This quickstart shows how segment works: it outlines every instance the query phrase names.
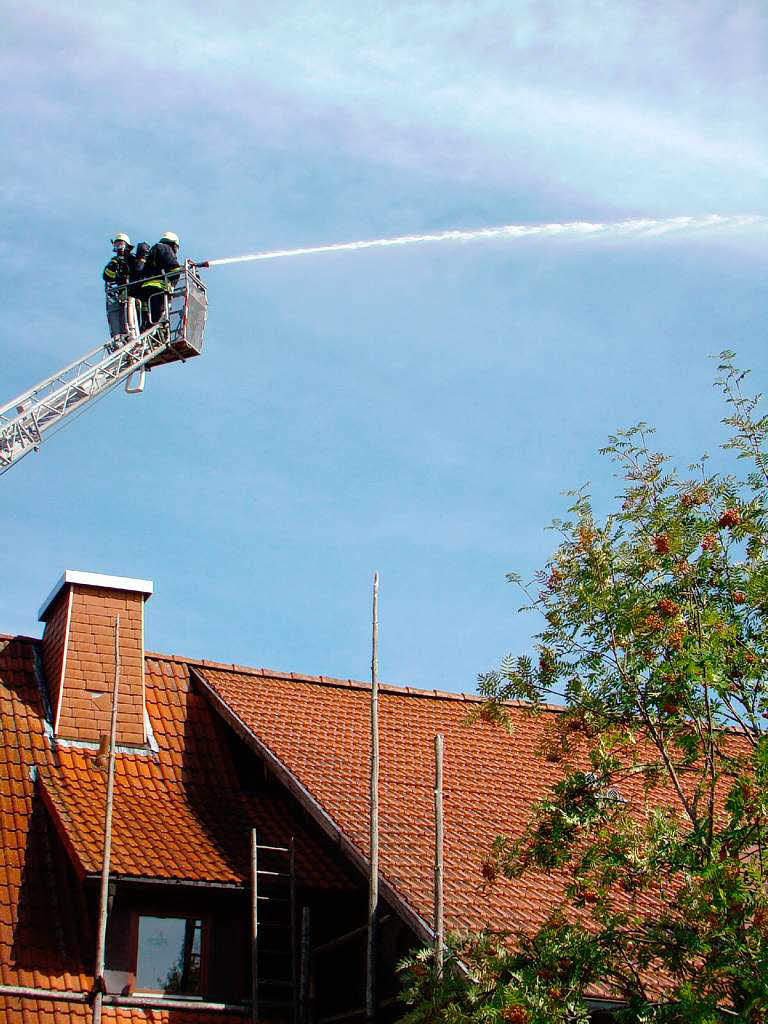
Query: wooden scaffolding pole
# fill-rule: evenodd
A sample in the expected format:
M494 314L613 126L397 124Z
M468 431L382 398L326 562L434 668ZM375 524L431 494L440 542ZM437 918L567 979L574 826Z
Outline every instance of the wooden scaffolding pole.
M96 959L94 977L96 989L93 1006L93 1024L100 1024L102 1017L102 1010L104 990L105 953L109 895L109 882L112 834L112 815L114 795L114 783L116 760L116 741L120 674L120 617L118 613L115 622L115 672L112 699L112 708L110 728L104 827L104 840L100 889Z
M296 912L295 857L295 837L291 836L288 849L289 857L289 901L290 935L291 973L293 1024L299 1024L299 997L297 953L297 930L298 926Z
M370 788L370 861L367 950L366 993L366 1021L373 1022L376 1016L376 983L377 919L379 892L379 732L378 709L378 593L379 579L376 571L373 581L371 688L371 743Z
M311 994L310 992L311 974L311 912L309 906L302 907L301 924L299 990L299 1003L298 1024L308 1024Z
M443 785L443 766L444 736L439 733L435 737L435 869L434 922L435 939L434 944L436 971L438 978L442 975L444 955L444 830Z
M259 979L258 950L257 946L258 936L258 841L256 829L251 829L251 963L252 983L251 1016L253 1024L257 1024L259 1016L258 983Z

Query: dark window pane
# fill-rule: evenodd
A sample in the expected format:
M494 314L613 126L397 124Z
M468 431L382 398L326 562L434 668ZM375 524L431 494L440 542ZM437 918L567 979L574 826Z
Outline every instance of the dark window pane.
M139 930L136 986L138 990L160 991L169 994L200 995L201 982L202 921L198 919L142 916L139 920Z

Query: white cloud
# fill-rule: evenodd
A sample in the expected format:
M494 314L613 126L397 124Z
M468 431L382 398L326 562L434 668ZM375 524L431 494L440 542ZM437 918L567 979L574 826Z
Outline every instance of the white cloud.
M219 134L231 133L242 148L295 146L313 150L329 145L371 162L467 179L481 174L490 182L525 180L526 174L568 183L586 198L608 192L609 202L646 203L654 190L679 194L687 179L695 179L692 193L743 194L737 178L767 175L768 141L762 106L766 69L764 46L768 16L759 4L683 4L576 2L561 4L480 2L324 4L298 0L263 9L244 4L198 5L167 22L162 31L146 32L143 4L127 4L92 17L89 10L68 13L65 26L86 59L75 72L122 107L136 89L158 99L164 115L173 109L189 136L204 140L203 126L214 114L228 127L211 130L214 145ZM72 70L72 45L61 57Z
M115 7L40 4L17 13L9 35L18 37L4 79L6 95L19 97L7 116L25 140L3 172L6 180L17 183L60 155L65 180L68 167L77 168L70 180L120 179L120 162L130 165L131 178L150 190L166 160L194 174L196 164L225 180L259 168L268 179L270 162L288 153L309 163L341 161L391 175L519 195L545 194L576 205L572 213L663 214L761 208L768 169L768 135L763 112L768 12L759 4L633 2L617 4L603 0L492 2L332 2L320 6L309 0L291 0L267 7L225 1L214 8L200 2L173 14L158 31L147 31L145 6L131 2ZM37 143L23 126L34 121Z

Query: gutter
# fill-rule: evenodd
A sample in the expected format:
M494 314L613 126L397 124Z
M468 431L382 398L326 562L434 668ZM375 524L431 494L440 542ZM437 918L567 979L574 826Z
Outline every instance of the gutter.
M245 883L235 882L225 882L179 878L172 878L130 875L117 873L112 873L112 880L128 885L156 885L181 888L192 887L243 892L247 888ZM85 882L96 882L101 876L95 872L89 872L84 875Z

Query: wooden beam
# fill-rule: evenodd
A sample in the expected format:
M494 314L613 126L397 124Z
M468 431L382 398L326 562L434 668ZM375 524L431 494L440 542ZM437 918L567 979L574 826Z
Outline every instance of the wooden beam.
M246 1015L251 1011L242 1004L233 1004L153 995L124 996L104 994L102 1003L106 1006L169 1009L182 1009ZM86 1003L90 1000L92 993L85 991L58 990L25 986L7 985L0 985L0 997L6 997L74 1003Z
M116 743L120 673L120 615L117 613L115 621L115 669L112 699L112 707L109 742L108 774L105 806L104 839L99 903L96 960L94 973L95 995L93 1006L93 1024L100 1024L102 1016L107 918L109 909L109 881L112 833L112 817L114 794L114 782L116 763Z
M435 957L437 976L442 976L444 956L444 819L443 796L443 762L444 740L443 734L439 733L435 736L435 886L434 907Z
M257 1024L259 1017L259 954L258 949L259 927L259 880L258 857L258 839L255 828L251 828L251 835L251 1019L253 1024Z
M302 909L301 924L300 958L298 1005L298 1019L296 1024L308 1024L309 1018L310 998L311 962L311 908L305 905Z
M325 953L349 942L367 932L367 924L351 930L312 949L312 954ZM386 923L391 919L389 915L379 918L379 927Z
M370 774L370 852L366 986L366 1021L374 1022L376 1014L377 920L379 894L379 723L378 700L378 592L379 586L378 573L374 573L373 583L373 605L371 679L371 751Z

